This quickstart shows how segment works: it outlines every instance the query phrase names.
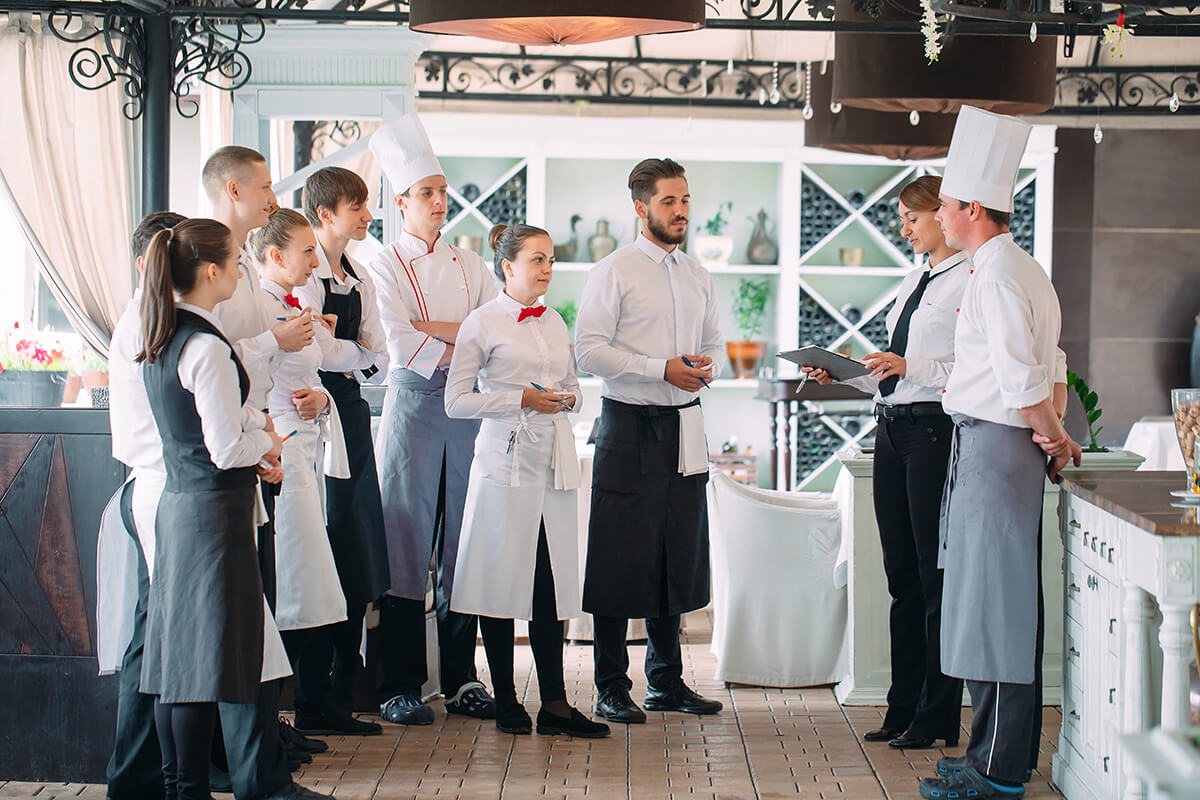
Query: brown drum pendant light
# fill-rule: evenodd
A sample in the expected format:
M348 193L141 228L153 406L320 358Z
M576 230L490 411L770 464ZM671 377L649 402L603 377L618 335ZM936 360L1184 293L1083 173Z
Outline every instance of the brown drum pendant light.
M844 105L879 111L956 112L964 103L1002 114L1036 114L1050 109L1054 104L1057 37L1043 36L1032 42L1025 36L956 36L943 49L938 61L927 63L922 34L886 34L836 33L833 98ZM894 0L881 3L879 21L915 21L921 17L920 0ZM840 21L872 21L868 13L853 10L852 0L837 0L835 18Z
M813 69L811 97L813 117L805 122L805 144L840 151L881 156L899 160L917 160L939 158L947 154L957 114L924 113L918 115L916 125L912 124L911 112L886 112L861 109L843 105L837 114L831 110L832 90L839 61L835 61L825 76Z
M703 27L705 16L705 0L542 0L411 0L409 22L411 30L436 34L453 34L477 37L524 45L577 45L638 35L695 30Z

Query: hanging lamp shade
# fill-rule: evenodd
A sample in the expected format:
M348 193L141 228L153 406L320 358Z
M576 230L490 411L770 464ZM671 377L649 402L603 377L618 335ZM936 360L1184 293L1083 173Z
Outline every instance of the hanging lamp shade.
M925 56L923 34L835 33L836 68L833 85L833 98L844 105L879 111L956 112L963 103L1006 115L1035 114L1048 110L1054 104L1057 36L1042 36L1032 43L1027 36L955 36L942 50L939 59L929 64ZM920 0L894 0L882 4L877 19L853 8L852 0L838 0L834 17L839 21L915 21L921 17Z
M911 125L910 112L887 112L861 109L843 105L839 113L831 111L832 90L838 65L836 60L824 76L813 72L811 98L814 116L805 122L805 144L839 151L881 156L898 160L917 160L939 158L947 154L957 114L920 113L918 125Z
M646 34L665 33L701 29L705 19L705 0L514 0L410 0L409 24L412 30L429 33L465 35L524 45L576 45Z

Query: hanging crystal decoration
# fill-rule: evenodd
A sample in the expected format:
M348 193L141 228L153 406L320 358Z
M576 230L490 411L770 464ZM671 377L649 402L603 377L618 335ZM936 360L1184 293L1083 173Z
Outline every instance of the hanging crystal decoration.
M780 102L781 96L779 89L779 73L778 62L774 62L772 74L772 88L769 95L769 100L772 105L776 105Z
M813 71L812 62L806 62L804 69L805 74L804 95L804 105L802 109L802 115L805 120L811 120L815 113L814 109L811 102L812 86L812 77Z
M843 107L842 104L836 101L831 101L829 108L831 113L836 115L841 113Z
M734 63L731 57L727 62L726 69L726 74L732 74L734 70Z
M764 87L760 87L758 94L758 102L760 106L766 104L768 98L766 90Z
M918 111L914 109L910 112L909 117L909 121L910 125L915 126L919 125L920 121L920 115Z
M1173 113L1179 110L1181 102L1177 92L1173 92L1168 104L1169 110Z
M1098 121L1094 127L1093 134L1093 139L1096 144L1100 144L1103 139L1103 132Z
M1037 23L1035 22L1031 24L1029 36L1030 42L1033 43L1037 41L1038 35Z

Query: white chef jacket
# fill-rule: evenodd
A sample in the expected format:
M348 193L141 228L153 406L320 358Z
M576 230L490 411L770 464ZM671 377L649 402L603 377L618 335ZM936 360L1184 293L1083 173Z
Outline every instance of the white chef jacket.
M272 441L265 429L266 416L248 400L244 406L241 399L236 368L224 343L209 333L197 333L188 340L180 355L177 372L182 387L194 395L197 412L201 420L205 446L215 467L221 470L254 466L272 447ZM220 321L215 315L197 306L179 301L177 308L191 311L221 330Z
M160 439L143 382L142 365L134 360L143 345L140 312L142 291L138 287L112 333L108 366L109 376L109 410L113 457L134 469L147 469L166 474Z
M278 351L269 361L269 371L273 383L268 398L268 407L272 415L296 410L291 398L295 392L306 389L327 393L317 374L319 369L339 372L369 367L374 360L374 354L350 340L337 339L319 322L314 321L314 341L297 352ZM264 278L261 283L268 311L275 318L297 316L300 312L283 299L289 293L276 282Z
M518 323L518 316L525 306L503 293L470 314L461 327L445 390L446 414L453 418L493 418L510 420L515 424L524 416L530 424L552 427L554 416L522 409L522 393L536 383L550 391L576 396L573 411L580 411L582 396L570 352L566 325L557 311L548 307L540 317L528 317ZM472 391L478 377L480 392Z
M633 244L622 247L591 268L583 292L576 324L576 356L580 368L603 378L602 396L630 404L678 406L693 401L695 394L670 385L663 377L667 360L686 353L712 357L712 376L718 377L724 349L713 282L710 273L693 258L676 247L670 254L640 233Z
M357 289L362 307L362 318L360 323L358 340L366 344L373 355L371 363L351 370L360 370L374 366L382 372L386 372L388 363L387 339L383 331L376 291L372 280L365 267L346 254L357 277L347 274L344 281L335 276L323 248L318 241L317 253L319 265L306 284L295 289L294 293L303 306L310 307L314 314L320 314L325 302L325 289L322 279L329 279L331 291L335 294L346 296ZM349 377L362 380L361 372L347 371Z
M979 247L973 258L974 270L965 289L955 335L955 363L942 398L946 411L1015 427L1030 428L1018 411L1052 397L1053 383L1065 382L1066 358L1057 346L1061 323L1060 303L1050 279L1040 265L1016 244L1010 232L993 237Z
M477 253L450 246L440 234L431 245L409 231L403 231L397 240L382 250L366 267L376 288L381 322L387 338L391 369L409 369L427 379L432 376L445 352L445 343L418 331L411 324L413 320L462 322L470 312L495 297L497 293L496 282L486 263Z
M275 321L268 316L263 299L257 267L251 254L243 248L240 253L239 266L241 274L234 296L216 305L215 316L221 322L220 328L232 345L250 379L250 390L247 401L252 407L260 410L267 408L267 396L271 389L270 358L279 350L278 343L270 329Z

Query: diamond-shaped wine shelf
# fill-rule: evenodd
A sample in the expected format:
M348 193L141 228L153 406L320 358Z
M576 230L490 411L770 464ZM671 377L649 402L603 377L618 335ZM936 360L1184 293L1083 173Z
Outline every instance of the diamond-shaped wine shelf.
M801 199L801 250L807 254L850 215L843 206L805 174L802 178Z

